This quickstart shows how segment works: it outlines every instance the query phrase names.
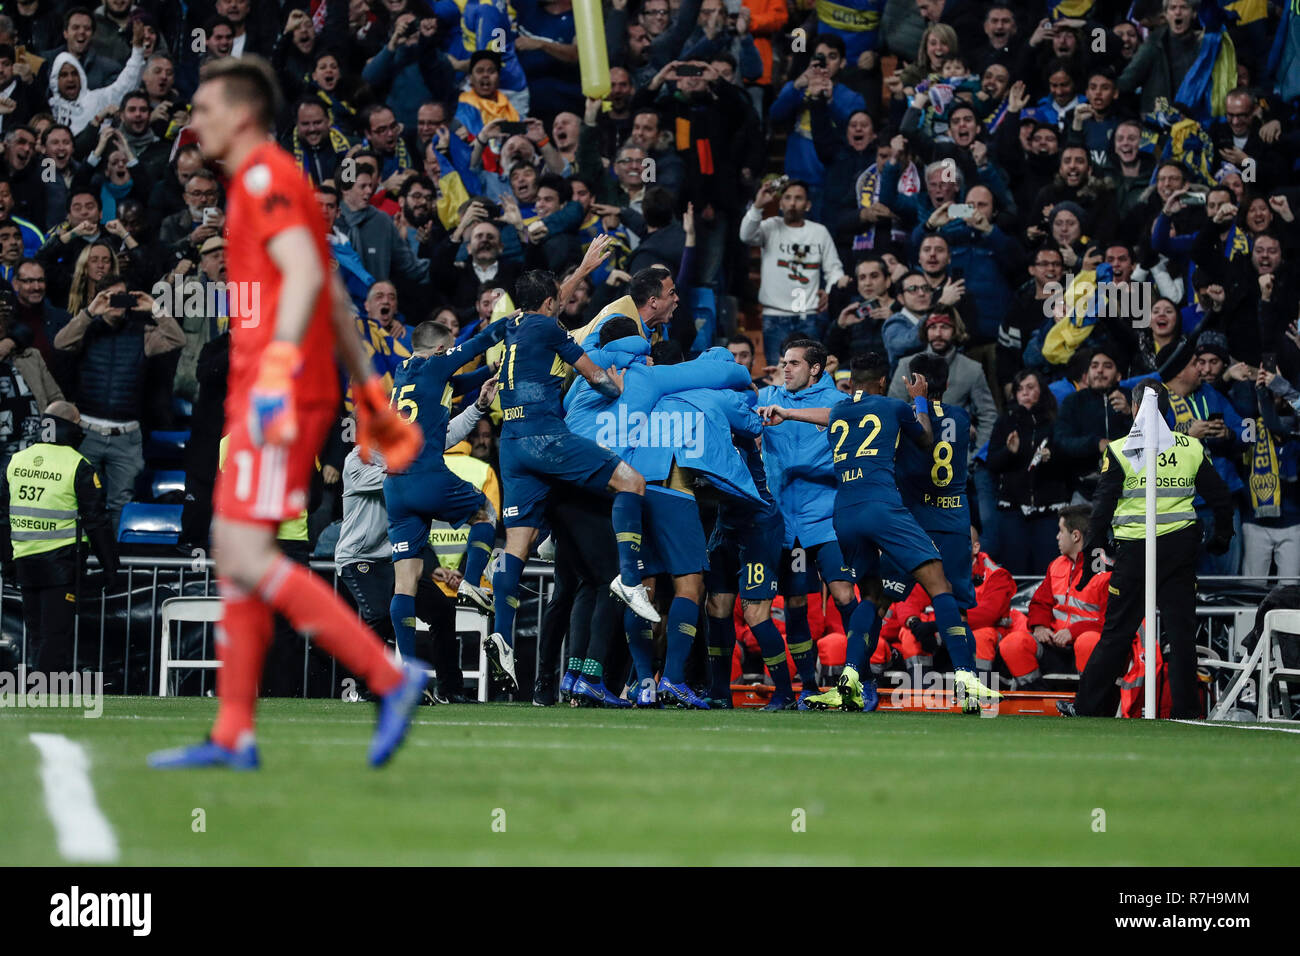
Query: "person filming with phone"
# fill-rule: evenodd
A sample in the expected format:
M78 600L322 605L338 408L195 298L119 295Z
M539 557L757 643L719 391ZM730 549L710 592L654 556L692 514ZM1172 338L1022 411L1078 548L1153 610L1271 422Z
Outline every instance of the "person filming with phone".
M110 275L53 339L55 349L76 354L77 382L73 396L85 434L79 453L104 477L108 511L114 533L123 507L131 499L136 478L143 467L141 421L145 404L145 383L151 360L176 351L186 343L184 333L162 304L143 291L129 290L125 282Z
M163 220L159 230L159 239L164 246L170 248L176 260L184 258L197 262L198 250L207 239L221 235L225 224L224 214L219 206L220 190L216 176L204 167L192 174L183 191L185 208Z

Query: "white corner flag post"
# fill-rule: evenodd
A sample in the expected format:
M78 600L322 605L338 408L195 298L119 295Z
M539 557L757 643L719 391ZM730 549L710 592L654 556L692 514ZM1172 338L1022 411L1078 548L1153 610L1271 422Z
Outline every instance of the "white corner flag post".
M1144 719L1156 719L1156 672L1155 663L1156 631L1156 602L1157 486L1156 475L1159 455L1174 445L1173 435L1159 410L1158 397L1153 389L1147 388L1123 451L1124 455L1130 459L1137 474L1145 473L1145 556L1143 637L1145 668Z
M1145 389L1142 406L1147 422L1144 436L1144 456L1146 461L1145 488L1145 593L1144 630L1145 690L1143 715L1145 720L1157 718L1156 655L1156 635L1157 513L1157 478L1159 426L1163 421L1159 413L1157 395L1152 389Z

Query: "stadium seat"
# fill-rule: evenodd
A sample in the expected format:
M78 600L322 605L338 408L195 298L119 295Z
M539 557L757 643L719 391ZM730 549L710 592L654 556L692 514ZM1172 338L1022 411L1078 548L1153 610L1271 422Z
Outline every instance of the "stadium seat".
M184 492L186 483L186 473L182 470L163 470L154 473L151 488L155 499L159 499L168 494Z
M149 433L143 446L143 456L146 462L180 462L183 458L185 449L191 434L189 430L154 431Z
M178 543L181 529L183 506L128 502L123 509L119 524L118 541L124 544L151 544L174 545Z
M706 285L690 289L690 298L696 331L696 335L689 349L690 356L695 356L713 346L717 323L717 306L714 290Z
M178 496L185 494L185 472L168 468L168 470L154 471L142 471L135 485L135 501L147 501L167 503L182 501Z

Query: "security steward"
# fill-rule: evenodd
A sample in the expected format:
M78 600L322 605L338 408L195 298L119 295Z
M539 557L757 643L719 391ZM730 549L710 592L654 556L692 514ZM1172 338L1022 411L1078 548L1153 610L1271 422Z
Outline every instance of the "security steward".
M103 484L92 465L76 450L83 436L78 409L68 401L51 402L41 420L42 440L16 453L0 478L0 557L7 578L15 571L21 594L27 639L37 645L35 669L44 673L73 671L74 627L78 598L77 579L88 542L104 569L104 582L113 580L119 565Z
M1201 442L1188 434L1174 433L1175 445L1159 455L1155 463L1156 489L1157 568L1156 601L1166 642L1164 646L1171 688L1171 717L1190 720L1201 716L1197 688L1195 634L1195 571L1202 538L1194 503L1199 492L1213 513L1213 529L1205 546L1211 554L1227 553L1233 534L1231 494ZM1074 702L1058 701L1057 710L1064 716L1114 716L1118 703L1117 680L1128 670L1133 637L1145 614L1146 477L1154 470L1149 465L1140 475L1123 451L1131 435L1111 441L1106 450L1094 502L1080 588L1105 567L1100 559L1107 529L1112 528L1116 546L1102 635L1082 674ZM1157 378L1140 381L1133 390L1132 403L1137 408L1147 388L1155 390L1161 414L1169 421L1169 393Z

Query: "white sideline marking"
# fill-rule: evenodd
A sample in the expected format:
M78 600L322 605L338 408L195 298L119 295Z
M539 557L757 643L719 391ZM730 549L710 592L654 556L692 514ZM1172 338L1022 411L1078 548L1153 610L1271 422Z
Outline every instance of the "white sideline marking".
M1170 721L1175 723L1211 727L1271 731L1296 734L1300 734L1300 728L1289 728L1231 721L1217 722L1176 719Z
M89 760L82 746L59 734L31 733L28 737L42 755L41 773L46 810L56 830L59 853L67 860L75 862L115 862L119 856L117 841L111 826L99 808L88 773Z

